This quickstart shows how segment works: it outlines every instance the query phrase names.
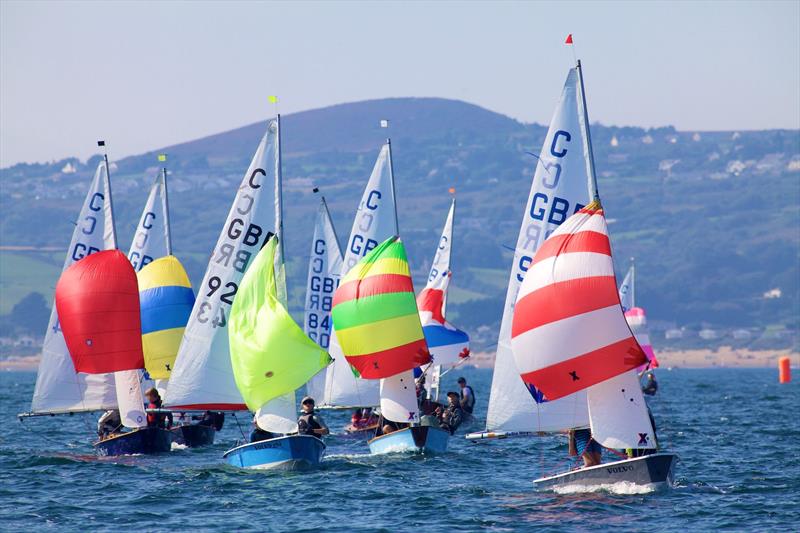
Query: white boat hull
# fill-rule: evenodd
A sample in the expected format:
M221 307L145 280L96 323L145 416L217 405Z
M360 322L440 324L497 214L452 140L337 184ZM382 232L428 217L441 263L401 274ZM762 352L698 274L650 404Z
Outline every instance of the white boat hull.
M573 470L554 475L536 479L534 483L536 490L546 490L574 485L589 487L614 484L624 482L642 486L652 486L656 488L673 484L673 467L677 459L677 455L666 453L656 453L649 455L616 461L595 466Z

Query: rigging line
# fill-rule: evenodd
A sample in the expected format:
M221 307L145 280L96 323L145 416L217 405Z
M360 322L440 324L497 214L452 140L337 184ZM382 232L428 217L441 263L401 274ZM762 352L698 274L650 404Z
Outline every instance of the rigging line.
M247 439L242 429L239 421L237 416L235 412L231 412L231 414L236 422L237 426L239 429L243 439L246 444L247 440Z

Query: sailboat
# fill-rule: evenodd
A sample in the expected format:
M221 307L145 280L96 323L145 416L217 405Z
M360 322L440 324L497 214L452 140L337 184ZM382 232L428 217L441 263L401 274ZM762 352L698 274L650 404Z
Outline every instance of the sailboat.
M625 320L617 290L605 216L599 197L558 228L536 253L517 298L512 328L513 353L523 381L528 387L535 388L545 401L558 399L586 389L592 439L606 448L654 451L657 445L635 368L648 360ZM582 486L609 485L619 482L657 486L672 482L672 468L676 455L669 453L652 453L538 478L534 483L539 488L578 484Z
M390 237L398 234L397 212L394 188L394 177L391 156L391 144L388 138L380 151L361 199L348 240L341 270L340 278L344 278L356 264L380 243ZM375 407L380 403L379 384L375 381L358 380L351 369L338 342L335 322L330 338L329 352L335 361L326 370L324 390L320 404L320 408L354 408Z
M330 311L334 292L339 284L343 261L341 250L324 195L321 199L317 214L309 259L304 312L304 332L325 350L329 349L332 329ZM323 400L325 387L326 372L320 372L307 383L307 394L313 398Z
M140 293L143 349L146 373L140 377L143 385L152 383L164 396L170 375L195 299L187 273L178 259L173 255L167 181L167 169L165 163L152 185L129 250L128 257L137 272ZM180 423L171 429L175 443L192 447L213 444L215 433L219 428L212 425ZM158 158L161 163L166 162L166 155L162 154Z
M485 431L467 434L466 438L473 440L514 437L530 437L539 432L558 431L589 426L589 418L585 391L580 391L557 400L544 401L536 389L527 387L520 379L511 348L511 326L517 294L538 248L569 216L589 203L593 195L593 186L588 167L588 146L582 133L585 120L581 110L578 69L573 67L569 71L542 147L537 162L512 261L499 335Z
M453 225L456 202L454 197L433 259L426 286L417 297L417 304L425 338L433 360L432 366L426 369L426 387L433 401L438 402L439 396L439 381L443 368L452 367L461 363L469 356L469 336L446 320L447 291L452 278L451 257L453 238Z
M359 378L380 381L380 405L382 418L393 423L408 426L375 437L368 442L371 454L409 451L422 453L441 452L446 450L449 432L435 427L414 425L420 421L412 369L431 363L431 359L419 319L407 257L402 241L394 235L377 246L343 277L334 295L332 315L338 338L348 364Z
M563 472L534 480L535 486L540 489L573 484L594 486L626 482L639 485L658 486L671 483L675 454L658 452L654 431L638 381L635 368L647 362L647 357L625 320L615 278L607 224L598 192L580 61L576 65L582 122L580 132L585 144L584 151L593 200L586 207L582 206L547 237L528 264L527 271L516 296L511 327L512 353L523 384L541 403L556 402L585 391L592 439L602 446L612 449L639 449L640 456ZM556 155L567 151L566 146L561 151L550 149Z
M647 356L648 362L636 369L640 374L649 369L656 369L659 365L651 343L647 326L647 317L644 309L635 305L635 265L634 258L631 258L631 265L619 289L619 295L624 313L627 321L637 340Z
M280 121L278 117L270 121L238 188L227 218L212 253L187 324L170 376L164 402L165 406L176 411L210 410L221 411L245 411L247 407L235 381L229 348L228 329L230 310L246 270L270 236L281 233L281 200ZM277 427L262 429L278 432L295 424L295 409L293 396L282 403L277 399L263 409L268 410L275 407L286 421L275 420ZM276 252L279 258L280 269L275 275L284 279L282 251L280 246ZM277 283L278 291L284 290L285 283Z
M256 412L257 424L261 427L271 425L269 419L276 415L260 412L262 406L291 394L293 405L295 391L331 362L328 352L312 341L294 321L287 311L285 300L281 301L278 295L286 293L285 288L279 292L278 285L284 281L276 274L282 270L282 258L277 252L279 236L274 236L259 253L242 280L230 314L229 327L230 351L236 383L250 410ZM225 453L224 458L233 466L258 469L291 468L314 466L319 464L326 449L322 439L312 435L289 434L241 445ZM297 433L297 425L291 430L282 433Z

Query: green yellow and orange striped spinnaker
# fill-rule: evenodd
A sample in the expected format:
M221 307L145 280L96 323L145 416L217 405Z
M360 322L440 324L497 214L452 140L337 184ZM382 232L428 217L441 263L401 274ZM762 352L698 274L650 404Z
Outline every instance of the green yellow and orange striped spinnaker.
M359 377L366 379L385 378L430 362L431 358L424 338L416 304L411 276L405 249L399 237L391 237L373 250L351 269L341 282L333 297L332 317L338 341L348 362Z

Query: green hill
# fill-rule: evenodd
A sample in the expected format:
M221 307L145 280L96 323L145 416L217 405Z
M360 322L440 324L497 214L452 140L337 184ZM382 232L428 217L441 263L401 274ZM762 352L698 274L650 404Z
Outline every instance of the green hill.
M601 194L611 223L612 241L620 274L627 266L627 258L636 255L638 271L637 299L655 321L698 327L702 323L726 327L800 326L800 132L780 130L749 132L680 132L670 128L609 127L592 125ZM379 129L379 119L390 118L401 227L418 284L428 267L449 203L448 187L457 188L454 290L450 308L454 320L470 329L486 326L488 340L499 322L511 255L507 248L515 243L536 160L525 152L538 153L547 128L523 123L464 102L430 98L397 98L347 104L283 116L286 237L293 311L300 310L308 251L318 199L311 191L317 185L328 198L340 238L346 238L365 183L387 130ZM174 246L197 284L239 182L264 129L264 122L159 150L169 153ZM0 170L0 235L3 245L65 248L97 157L83 163L74 159L39 165L20 165ZM50 297L61 260L60 254L4 251L0 252L1 312L7 313L20 298L34 289ZM115 175L115 199L121 243L128 243L156 169L155 152L120 160ZM778 288L782 297L767 299L763 293ZM78 170L70 175L61 171L68 161Z

